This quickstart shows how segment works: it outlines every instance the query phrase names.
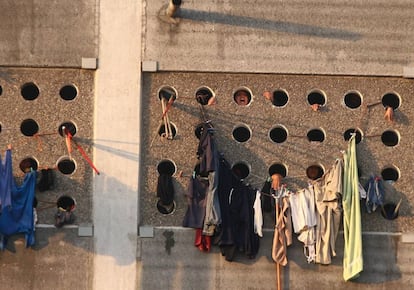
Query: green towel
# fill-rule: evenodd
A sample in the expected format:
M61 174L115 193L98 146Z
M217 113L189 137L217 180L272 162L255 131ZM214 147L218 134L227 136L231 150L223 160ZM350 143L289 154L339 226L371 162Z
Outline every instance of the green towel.
M363 270L362 239L361 220L361 215L358 185L358 179L355 136L353 135L349 141L348 149L344 155L343 195L343 210L344 232L344 249L343 272L343 277L345 281L358 277Z

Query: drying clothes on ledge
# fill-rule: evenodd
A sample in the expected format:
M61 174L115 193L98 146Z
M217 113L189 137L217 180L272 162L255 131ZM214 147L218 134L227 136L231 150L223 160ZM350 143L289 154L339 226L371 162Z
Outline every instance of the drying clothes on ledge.
M384 188L381 177L371 175L367 185L365 206L368 213L370 213L375 212L377 208L382 206L384 203L384 194L385 196Z
M324 175L324 176L312 183L311 189L314 193L317 212L316 239L316 256L315 261L316 263L327 264L331 264L331 258L336 256L335 246L341 220L342 206L341 208L342 188L343 163L341 159L337 159L333 165Z
M343 272L343 277L345 281L358 277L359 273L363 271L362 237L360 200L359 198L358 179L358 175L356 151L356 145L355 136L352 136L349 142L347 151L344 155L343 195L343 200L342 200L344 212L343 211L344 234L344 249Z
M283 266L286 266L288 262L287 259L287 247L292 244L292 229L291 214L288 197L283 197L279 198L278 197L278 201L275 206L280 208L275 210L277 214L274 234L272 248L272 257L275 262Z
M313 191L307 188L299 191L295 193L289 194L289 200L291 208L292 219L294 232L298 234L298 240L304 244L304 253L307 259L307 263L315 262L316 255L315 250L316 235L315 231L316 229L317 219L315 205L315 199Z
M172 175L163 173L159 175L157 183L157 196L159 199L159 204L163 210L167 213L171 212L173 208L174 194L174 188L172 179Z
M221 223L221 215L218 194L217 189L219 181L219 159L220 157L214 140L212 124L207 123L202 123L201 134L197 151L197 155L200 162L200 174L208 174L209 182L209 187L206 199L206 209L203 228L203 234L211 236L214 235L215 230Z
M0 158L0 212L6 208L11 206L11 193L13 180L12 167L12 162L11 151L10 149L6 151L6 152L4 160L1 160L1 155Z
M25 177L21 186L16 186L13 179L11 198L12 203L11 208L3 210L0 216L0 248L4 249L7 243L7 239L12 235L24 232L26 241L26 247L33 246L35 242L34 229L34 219L33 206L36 183L36 170L25 174Z

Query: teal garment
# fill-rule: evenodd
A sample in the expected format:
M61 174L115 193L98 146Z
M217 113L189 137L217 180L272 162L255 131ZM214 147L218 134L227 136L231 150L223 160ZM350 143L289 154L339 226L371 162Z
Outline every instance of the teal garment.
M359 273L363 271L362 237L360 199L359 201L358 179L355 136L352 136L349 142L348 148L344 155L343 193L343 211L344 233L344 249L343 272L343 277L345 281L358 277Z

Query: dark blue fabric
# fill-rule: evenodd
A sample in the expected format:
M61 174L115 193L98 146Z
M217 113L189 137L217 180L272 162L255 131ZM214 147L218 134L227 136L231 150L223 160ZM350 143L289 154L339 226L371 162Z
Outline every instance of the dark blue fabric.
M8 237L15 234L24 233L26 240L26 247L29 247L35 244L34 228L33 205L36 183L36 171L27 172L21 186L16 186L13 179L12 185L11 202L12 203L11 208L3 210L0 216L0 240L2 237L2 243L0 243L0 247L2 250L6 247Z
M11 150L7 150L5 156L4 160L1 160L1 155L0 158L0 212L10 206L11 206L11 193L13 181L12 168L12 163Z

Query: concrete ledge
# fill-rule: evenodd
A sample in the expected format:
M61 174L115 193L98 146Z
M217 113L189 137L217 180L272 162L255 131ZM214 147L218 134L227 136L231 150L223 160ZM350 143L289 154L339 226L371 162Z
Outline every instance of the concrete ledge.
M414 78L414 66L409 66L411 67L403 67L403 77L406 78Z
M154 228L151 226L143 226L139 227L139 236L142 238L153 238L154 236Z
M401 242L404 243L414 243L414 233L405 233L401 235Z
M97 69L97 59L95 58L82 58L82 66L81 64L82 69L90 69L94 70Z
M92 237L93 235L93 225L89 224L80 224L78 228L78 236L81 237Z
M142 64L142 71L145 72L156 72L158 69L158 62L156 61L143 61Z

